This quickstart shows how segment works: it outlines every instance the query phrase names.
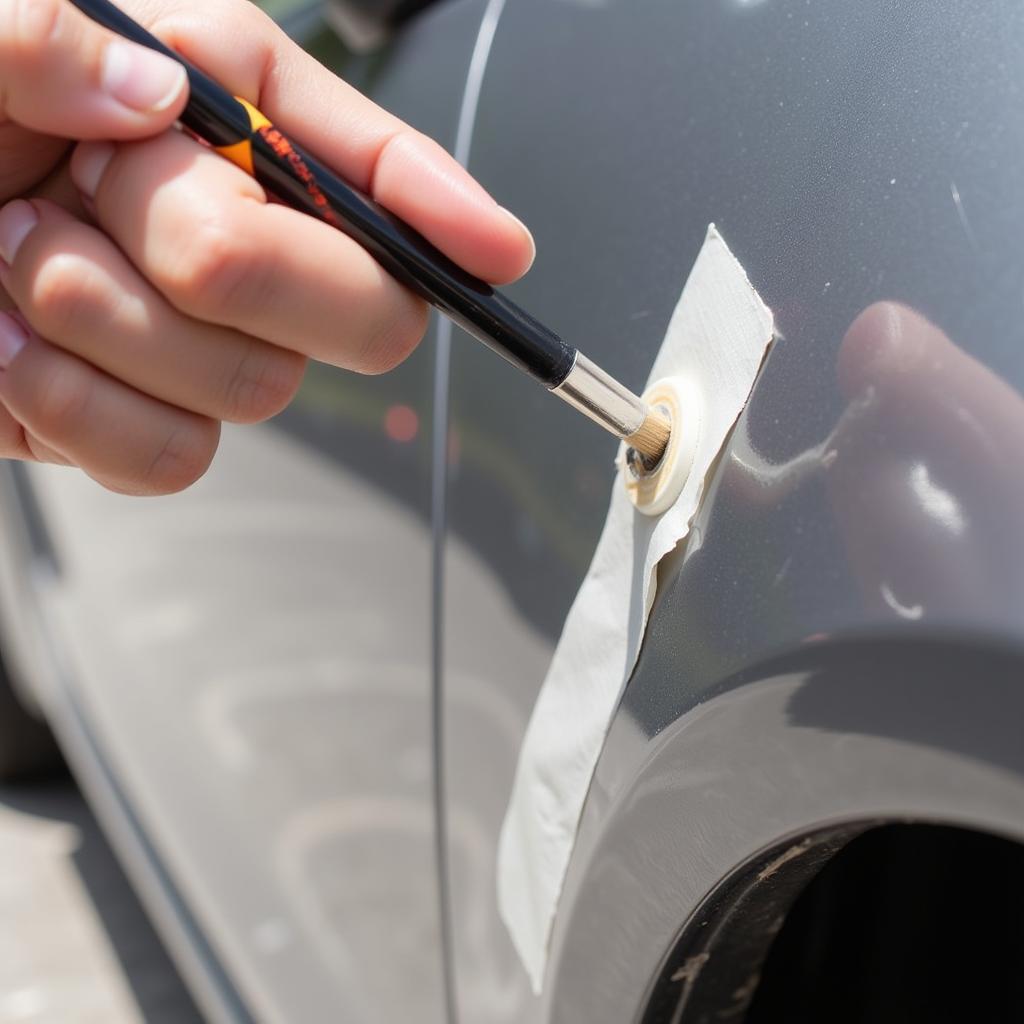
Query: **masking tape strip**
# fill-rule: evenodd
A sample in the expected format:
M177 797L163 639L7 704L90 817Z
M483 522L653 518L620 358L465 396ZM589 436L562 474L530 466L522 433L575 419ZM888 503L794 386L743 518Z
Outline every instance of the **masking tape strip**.
M705 478L745 404L772 337L773 319L717 230L711 225L676 307L648 381L680 375L695 383L702 397L701 431L692 469L676 502L658 517L639 514L627 498L620 471L614 483L608 516L590 567L571 608L528 725L499 842L498 863L498 900L501 913L537 994L541 991L553 922L588 788L614 710L636 662L655 595L657 563L686 536L705 487Z

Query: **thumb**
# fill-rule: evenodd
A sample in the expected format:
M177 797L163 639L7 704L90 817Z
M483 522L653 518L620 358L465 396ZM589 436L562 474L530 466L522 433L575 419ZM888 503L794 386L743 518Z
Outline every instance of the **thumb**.
M172 125L184 106L188 82L183 67L172 59L121 38L96 24L65 0L0 0L0 115L34 131L75 139L130 139L155 134Z

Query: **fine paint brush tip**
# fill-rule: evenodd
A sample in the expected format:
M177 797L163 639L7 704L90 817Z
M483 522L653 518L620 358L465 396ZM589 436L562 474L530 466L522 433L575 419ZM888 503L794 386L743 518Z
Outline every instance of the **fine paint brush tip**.
M648 414L642 427L626 440L627 447L621 479L629 499L639 512L645 515L656 516L668 511L680 496L687 481L695 459L701 431L701 395L698 387L686 377L676 376L660 379L649 386L642 397ZM659 458L652 463L635 445L635 439L642 429L652 445L667 437L667 442Z
M668 444L671 431L671 421L662 409L655 407L648 407L646 416L638 429L625 439L626 444L642 456L644 466L650 471L662 457Z

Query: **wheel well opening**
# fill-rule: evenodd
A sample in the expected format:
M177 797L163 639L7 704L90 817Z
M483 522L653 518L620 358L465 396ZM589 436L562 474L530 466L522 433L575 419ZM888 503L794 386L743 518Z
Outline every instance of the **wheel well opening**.
M947 825L865 822L838 826L796 838L764 852L722 882L689 921L663 963L639 1018L640 1024L700 1024L720 1020L762 1024L961 1024L966 1020L1024 1020L1024 845L991 834Z
M827 1020L834 1024L904 1024L1024 1019L1024 847L1012 841L967 829L931 825L885 825L865 832L833 856L793 902L760 970L760 980L745 1018L746 1024L805 1024Z

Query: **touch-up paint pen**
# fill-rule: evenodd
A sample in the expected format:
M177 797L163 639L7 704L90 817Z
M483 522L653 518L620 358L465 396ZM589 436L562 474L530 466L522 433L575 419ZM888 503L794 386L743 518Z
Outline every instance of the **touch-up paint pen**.
M249 103L232 95L106 0L71 0L88 16L119 35L177 60L186 68L191 93L180 123L255 178L278 199L345 232L371 253L386 271L501 356L625 442L642 457L641 466L652 467L664 453L670 432L670 421L661 408L651 408L571 345L485 282L465 272L409 226L326 168L292 141Z

